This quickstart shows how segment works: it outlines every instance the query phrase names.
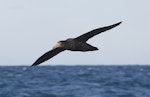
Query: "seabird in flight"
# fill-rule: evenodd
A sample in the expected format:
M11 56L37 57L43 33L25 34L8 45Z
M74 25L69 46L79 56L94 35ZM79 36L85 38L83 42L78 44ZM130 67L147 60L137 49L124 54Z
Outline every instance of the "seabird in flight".
M98 48L91 45L85 42L89 41L87 40L89 39L96 35L101 33L102 32L106 31L115 27L122 23L123 22L120 22L109 26L103 27L96 29L95 29L84 34L75 38L70 38L66 40L62 41L60 41L52 48L53 49L49 51L44 54L35 61L32 65L33 66L39 65L40 64L48 60L61 52L66 50L75 51L80 51L84 52L89 51L93 51L98 50Z

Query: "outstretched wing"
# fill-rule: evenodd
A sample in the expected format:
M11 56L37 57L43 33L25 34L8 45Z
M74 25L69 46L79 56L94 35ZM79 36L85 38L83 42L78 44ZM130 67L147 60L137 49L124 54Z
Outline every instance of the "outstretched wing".
M117 26L123 22L121 22L108 26L96 29L95 29L80 36L76 38L75 39L82 42L85 42L92 37L103 32L113 28Z
M32 65L33 66L39 65L40 63L44 62L53 57L59 53L65 50L62 48L55 48L57 49L52 49L52 50L47 52L37 59Z

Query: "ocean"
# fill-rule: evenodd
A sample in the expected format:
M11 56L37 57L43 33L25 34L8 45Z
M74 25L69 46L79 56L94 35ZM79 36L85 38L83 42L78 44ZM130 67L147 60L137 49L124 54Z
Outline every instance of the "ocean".
M150 65L145 66L141 65L132 65L114 66L116 65L105 66L99 65L101 66L94 66L90 65L92 66L39 66L35 67L23 66L0 66L0 97L150 97Z

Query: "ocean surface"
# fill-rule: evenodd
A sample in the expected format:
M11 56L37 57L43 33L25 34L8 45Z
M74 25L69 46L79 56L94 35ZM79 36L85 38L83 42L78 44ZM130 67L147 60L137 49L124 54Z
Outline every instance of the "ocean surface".
M0 66L0 97L150 97L150 65L148 66L140 66L136 65L128 66L127 65L121 66L109 65L111 66L94 66L90 65L92 66L39 66L35 67L23 66Z

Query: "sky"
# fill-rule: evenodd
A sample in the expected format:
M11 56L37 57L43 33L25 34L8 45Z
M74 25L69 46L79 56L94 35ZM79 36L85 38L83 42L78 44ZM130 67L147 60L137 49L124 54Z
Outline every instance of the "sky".
M30 66L36 59L46 52L52 49L52 46L58 41L76 37L96 28L107 26L118 22L123 21L123 23L115 28L98 35L89 40L88 43L99 48L99 51L87 52L76 52L66 51L61 53L50 60L40 65L44 65L46 64L53 65L60 64L67 65L78 65L93 64L97 65L100 64L105 65L118 64L150 64L150 27L149 29L150 21L150 0L0 0L0 65L26 65Z

